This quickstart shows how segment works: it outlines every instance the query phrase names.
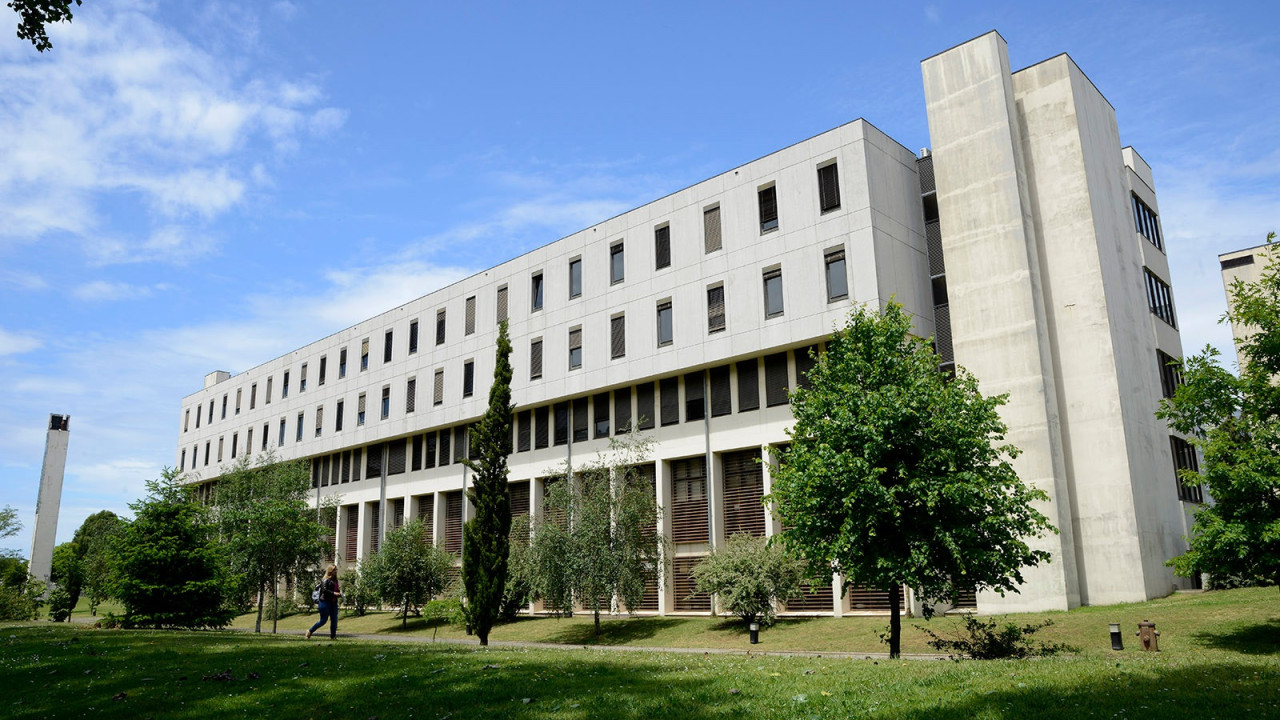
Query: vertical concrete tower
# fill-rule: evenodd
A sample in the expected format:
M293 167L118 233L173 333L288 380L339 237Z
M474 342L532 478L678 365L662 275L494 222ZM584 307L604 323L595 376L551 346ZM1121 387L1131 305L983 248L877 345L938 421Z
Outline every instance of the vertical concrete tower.
M29 567L31 574L43 581L48 582L51 569L52 554L54 549L69 436L69 415L51 414L49 423L34 525Z

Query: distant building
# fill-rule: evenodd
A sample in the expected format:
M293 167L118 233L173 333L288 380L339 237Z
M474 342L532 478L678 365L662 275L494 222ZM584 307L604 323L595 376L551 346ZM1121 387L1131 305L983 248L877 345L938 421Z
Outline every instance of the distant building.
M1021 477L1051 495L1045 510L1062 533L1038 542L1054 560L1028 573L1021 595L968 597L960 604L984 611L1040 610L1142 600L1171 593L1177 582L1163 562L1182 551L1192 496L1177 486L1174 466L1187 463L1186 445L1152 415L1178 380L1165 363L1182 355L1151 168L1132 148L1121 147L1113 108L1066 54L1011 73L1003 38L993 32L923 61L932 150L918 156L864 120L853 121L568 236L235 376L217 372L182 403L176 463L198 482L208 483L241 454L273 450L280 458L309 458L318 495L343 495L333 536L337 560L353 564L377 549L381 530L421 516L446 550L461 547L467 429L485 410L498 322L510 321L516 425L510 472L513 513L540 513L547 472L566 460L594 455L610 436L633 424L656 440L653 462L645 466L666 516L657 529L673 542L666 574L639 610L666 613L708 612L710 599L691 595L690 567L733 532L772 535L782 529L759 502L770 489L770 462L793 420L786 392L805 382L811 358L856 303L882 307L893 297L914 315L920 336L934 336L942 367L961 365L978 376L984 393L1008 393L1009 440L1025 451L1014 463ZM784 612L839 614L888 611L881 594L858 588L841 598L839 580L785 606Z
M1235 281L1239 280L1247 284L1253 284L1260 280L1263 272L1271 258L1274 247L1270 242L1254 247L1220 254L1219 258L1227 304L1230 310L1234 310L1234 300L1231 289ZM1254 330L1249 326L1239 326L1232 322L1232 332L1238 361L1241 365L1246 361L1241 350L1241 344Z

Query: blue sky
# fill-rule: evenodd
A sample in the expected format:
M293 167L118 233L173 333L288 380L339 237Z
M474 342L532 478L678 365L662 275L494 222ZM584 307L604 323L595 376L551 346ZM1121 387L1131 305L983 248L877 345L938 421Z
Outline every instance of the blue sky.
M214 368L237 372L583 227L860 116L912 149L929 146L919 65L921 59L995 28L1006 38L1015 69L1067 51L1117 109L1121 133L1154 167L1185 350L1215 344L1234 360L1228 332L1214 323L1225 308L1215 255L1259 243L1280 224L1280 48L1273 39L1277 12L1270 3L1032 2L978 3L611 3L244 2L87 0L71 25L51 28L53 51L40 55L13 35L17 17L0 7L0 469L0 502L20 509L26 529L0 545L27 553L48 413L72 415L70 449L58 536L66 541L85 516L102 508L122 512L174 456L181 400Z

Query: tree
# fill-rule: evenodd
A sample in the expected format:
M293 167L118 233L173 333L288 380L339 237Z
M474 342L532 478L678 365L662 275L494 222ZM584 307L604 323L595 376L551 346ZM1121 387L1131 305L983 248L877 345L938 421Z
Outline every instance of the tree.
M202 506L195 501L190 488L180 485L175 472L166 468L161 478L147 482L148 496L130 505L135 514L134 520L126 524L113 553L111 565L115 578L111 594L122 602L129 622L153 627L218 628L229 623L235 612L223 603L229 578L215 530Z
M227 473L220 478L214 490L214 512L221 536L227 547L231 570L258 593L255 632L260 632L265 596L270 593L274 609L278 604L278 585L283 578L305 575L306 569L320 563L325 547L324 537L329 530L318 522L316 509L309 507L310 473L305 461L279 462L270 454L261 457L255 466L245 456ZM272 633L276 632L279 612L273 612ZM332 512L333 499L321 510Z
M109 554L112 546L118 539L123 528L123 522L114 512L104 510L87 517L72 539L80 555L83 574L83 590L88 596L91 613L96 615L96 611L101 602L109 597L111 577L109 562Z
M609 610L614 596L620 599L630 611L642 604L645 588L657 583L662 544L654 530L660 511L651 485L637 466L647 458L652 441L633 435L631 440L611 439L609 451L577 468L563 467L548 491L543 516L534 523L532 553L538 580L537 594L553 609L570 613L575 601L594 614L595 634L600 633L600 612Z
M0 509L0 539L7 538L15 535L22 529L22 525L18 518L18 514L17 510L7 505Z
M51 564L50 581L65 592L65 600L59 600L67 605L67 616L78 602L82 590L84 579L84 570L80 552L78 546L73 541L57 545L54 549ZM51 606L57 605L51 596L50 600Z
M1228 312L1220 320L1248 333L1239 344L1239 376L1234 375L1220 365L1218 351L1211 346L1177 364L1183 381L1172 397L1163 401L1157 415L1182 434L1203 454L1202 474L1193 469L1180 469L1179 476L1186 485L1205 485L1213 502L1197 509L1188 551L1170 562L1177 574L1187 576L1205 572L1220 577L1237 576L1250 583L1280 584L1280 382L1280 255L1272 232L1267 238L1271 259L1256 283L1232 282Z
M362 569L363 581L368 583L379 600L388 604L402 606L402 626L407 626L407 619L411 611L444 591L449 582L449 573L454 563L454 556L433 545L426 532L426 525L416 518L387 534L377 553L365 560Z
M722 546L716 548L692 570L698 592L716 596L718 603L748 624L758 622L764 625L772 624L775 617L775 603L800 595L806 564L780 543L744 534L735 534Z
M795 421L790 449L782 449L768 502L777 503L787 545L807 559L810 576L824 580L839 571L846 584L888 588L891 609L899 607L901 586L915 587L931 615L933 599L955 599L961 590L990 589L1003 594L1024 581L1020 569L1050 560L1048 551L1030 549L1026 539L1057 531L1031 503L1048 499L1043 491L1023 485L1009 462L1019 450L1001 443L1007 430L997 411L1006 397L982 397L973 377L960 368L952 378L940 372L930 344L911 335L911 318L892 301L881 313L857 308L843 329L838 330L808 376L810 386L791 393ZM898 612L890 612L890 656L900 653L901 620Z
M512 421L510 345L507 322L500 323L496 347L494 378L490 388L487 411L471 432L472 454L475 458L463 460L474 474L473 483L467 494L475 509L475 516L464 525L462 575L468 604L468 618L482 645L487 645L489 632L500 611L507 574L511 518L507 479L507 459L511 452Z
M50 49L52 45L47 35L46 26L58 22L71 22L72 18L71 6L74 1L76 6L82 5L82 0L10 0L5 4L19 15L20 19L17 34L18 38L29 41L40 52Z
M528 606L534 594L534 588L537 581L537 568L535 564L530 542L531 523L528 514L512 519L509 537L509 546L508 573L499 614L501 620L510 622L515 620L521 610Z

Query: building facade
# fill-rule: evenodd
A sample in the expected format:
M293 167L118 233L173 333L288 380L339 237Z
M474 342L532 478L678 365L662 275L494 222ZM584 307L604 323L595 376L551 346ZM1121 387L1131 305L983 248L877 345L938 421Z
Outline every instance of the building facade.
M1221 272L1228 309L1234 311L1234 299L1231 286L1238 280L1246 284L1254 284L1260 280L1264 271L1272 260L1273 244L1269 242L1258 246L1219 254ZM1246 360L1240 345L1256 330L1255 326L1232 324L1233 341L1237 355L1237 362L1242 365Z
M176 463L194 482L207 483L245 453L310 459L317 496L342 495L333 537L338 561L357 562L376 550L380 534L411 516L425 519L438 545L457 551L467 507L466 428L484 413L498 323L508 320L514 352L515 451L509 461L513 513L539 513L546 479L557 468L605 449L609 438L631 426L654 439L651 475L673 556L640 611L707 613L711 599L690 594L692 565L735 530L768 535L781 529L758 500L770 490L770 461L793 420L786 393L805 381L811 355L856 304L902 303L922 337L934 336L943 366L957 363L977 375L984 393L1008 393L1009 439L1025 451L1016 464L1021 477L1050 493L1044 509L1062 533L1043 541L1054 562L1030 573L1020 595L967 598L980 612L1059 608L1160 597L1176 586L1163 562L1180 551L1188 520L1174 477L1175 441L1152 414L1166 385L1161 358L1181 355L1150 167L1130 148L1121 149L1113 109L1065 54L1011 74L1003 40L994 31L923 62L933 151L920 158L863 119L850 122L569 236L235 376L218 371L182 403ZM880 594L857 588L843 595L835 579L785 607L787 613L887 612Z

